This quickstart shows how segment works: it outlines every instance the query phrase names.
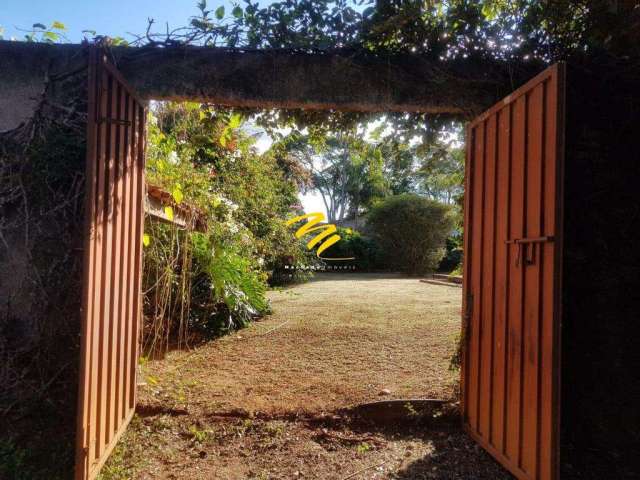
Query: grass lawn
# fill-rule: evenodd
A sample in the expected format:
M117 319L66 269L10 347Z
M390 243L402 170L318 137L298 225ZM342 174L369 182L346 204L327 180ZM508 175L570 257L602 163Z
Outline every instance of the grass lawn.
M187 351L170 352L164 360L149 362L143 369L147 385L140 389L136 418L105 468L102 479L280 479L299 478L322 479L469 479L492 479L511 478L461 432L456 421L378 427L355 421L345 409L362 402L398 398L456 398L458 374L448 369L460 325L461 288L423 283L417 279L391 275L357 274L320 274L310 283L270 293L274 314L244 330Z

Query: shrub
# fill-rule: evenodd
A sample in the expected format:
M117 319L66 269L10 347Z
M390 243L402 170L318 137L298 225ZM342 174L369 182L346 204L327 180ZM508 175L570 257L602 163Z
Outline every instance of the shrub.
M350 228L337 227L337 234L342 238L323 253L322 256L328 258L349 258L354 257L354 260L346 261L325 261L330 266L338 265L343 266L355 266L357 270L369 271L377 268L380 263L380 250L375 240L364 236L359 232Z
M206 105L191 103L159 103L148 117L149 144L146 173L150 183L161 187L172 194L174 203L184 202L197 209L207 219L208 231L204 233L189 232L151 220L146 221L145 231L147 240L144 259L145 323L144 340L146 353L161 354L168 346L187 342L193 332L210 337L244 326L254 317L268 312L269 308L265 293L269 275L284 264L298 264L308 256L303 245L286 226L285 221L298 202L296 179L283 169L276 156L268 153L260 155L254 147L255 140L242 129L242 115Z
M368 222L382 251L384 262L387 267L414 274L419 274L435 270L444 254L446 238L450 235L454 225L453 215L449 206L440 203L414 194L404 194L385 198L377 203L371 210L368 217Z
M463 255L463 251L461 247L461 235L457 233L446 239L446 249L445 254L438 267L439 272L453 273L453 272L458 270L462 263Z

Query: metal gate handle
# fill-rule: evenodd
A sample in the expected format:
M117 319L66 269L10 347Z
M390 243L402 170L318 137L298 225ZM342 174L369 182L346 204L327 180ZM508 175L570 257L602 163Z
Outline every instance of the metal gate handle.
M537 245L546 242L550 242L554 240L554 236L542 236L540 237L518 238L519 239L506 240L506 244L517 244L518 246L516 261L516 266L520 266L521 258L524 257L524 265L530 265L535 264L536 258ZM527 247L531 244L531 248Z

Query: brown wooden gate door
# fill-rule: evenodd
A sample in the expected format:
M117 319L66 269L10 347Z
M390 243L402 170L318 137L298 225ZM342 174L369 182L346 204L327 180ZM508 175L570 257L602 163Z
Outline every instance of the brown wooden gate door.
M86 184L86 231L84 259L84 280L76 467L76 480L94 479L133 415L136 395L136 372L141 312L141 264L142 258L144 167L146 107L126 84L101 51L96 49L91 52L89 71L89 89Z
M561 198L564 65L558 64L549 68L473 121L467 131L466 195L465 214L464 331L465 347L462 372L463 423L473 438L519 479L558 479L560 270Z

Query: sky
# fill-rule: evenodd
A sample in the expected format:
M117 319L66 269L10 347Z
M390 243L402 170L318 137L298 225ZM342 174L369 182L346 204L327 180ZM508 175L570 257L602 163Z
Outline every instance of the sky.
M68 36L71 41L80 41L82 37L82 30L95 30L99 35L120 36L127 38L127 32L144 33L147 26L147 20L150 16L164 29L165 22L169 22L169 27L178 27L186 25L191 17L198 13L196 6L197 0L0 0L0 24L5 30L5 38L25 36L19 29L29 29L35 22L50 25L54 21L60 21L68 27ZM209 0L207 7L213 10L223 4L228 8L232 3L226 0ZM260 4L269 4L267 0Z
M198 13L196 6L197 0L0 0L0 25L4 30L4 39L23 39L25 34L21 30L30 29L34 23L41 23L49 26L55 21L62 22L67 28L66 36L70 42L80 42L83 37L82 30L92 30L101 35L131 39L128 33L144 33L147 27L147 18L153 18L161 31L168 21L170 29L188 24L190 17ZM319 194L311 193L300 197L306 212L327 212ZM208 0L207 9L214 10L223 4L229 13L234 3L226 0ZM262 151L266 150L272 142L264 134L259 140L257 147ZM261 0L260 5L266 5L272 2L267 0Z

